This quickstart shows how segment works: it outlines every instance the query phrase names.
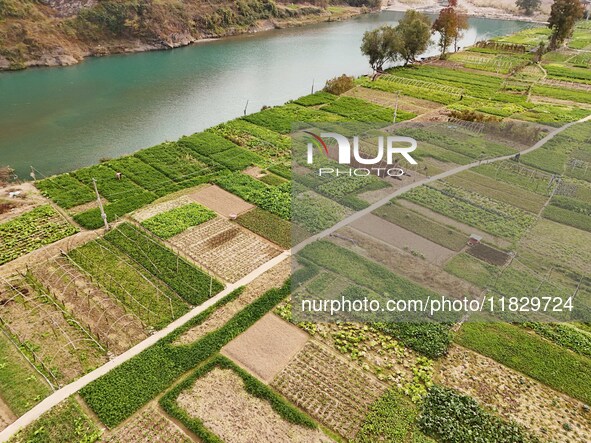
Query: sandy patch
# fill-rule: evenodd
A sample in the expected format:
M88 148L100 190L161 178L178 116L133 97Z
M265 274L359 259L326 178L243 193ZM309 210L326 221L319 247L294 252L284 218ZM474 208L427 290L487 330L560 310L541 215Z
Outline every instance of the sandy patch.
M252 396L245 391L242 379L231 370L215 368L197 380L193 386L179 395L177 402L189 415L200 419L206 427L226 443L251 443L255 442L284 443L327 443L331 441L318 430L313 430L289 423L273 410L270 404L266 401Z
M515 420L546 441L581 443L588 442L591 434L591 413L584 411L582 403L550 389L542 384L473 351L457 346L452 346L447 355L439 363L438 377L441 382L473 397L508 420ZM566 422L573 428L569 433L562 427Z
M292 357L300 351L308 340L308 335L296 326L286 322L273 314L267 314L246 331L222 348L221 352L268 384L274 378L276 374L284 368Z
M228 217L232 214L239 215L255 207L238 197L226 191L215 185L213 185L199 190L188 195L191 199L213 210L219 214Z
M254 178L259 178L265 176L266 174L260 167L256 166L252 166L250 167L249 167L243 171L244 174L252 176Z
M245 229L220 217L214 219L195 227L190 228L180 234L169 239L170 243L185 253L192 259L228 282L233 282L237 281L268 261L281 253L280 249L271 243Z
M441 265L456 253L455 252L433 242L392 223L389 222L373 214L369 214L351 223L352 227L377 239L397 248L417 254L422 254L428 261Z
M210 332L219 328L224 324L238 312L270 289L282 286L289 276L291 271L290 260L284 260L279 264L258 277L246 287L242 293L235 300L224 305L219 308L202 323L190 329L182 335L175 341L174 345L180 345L192 343Z

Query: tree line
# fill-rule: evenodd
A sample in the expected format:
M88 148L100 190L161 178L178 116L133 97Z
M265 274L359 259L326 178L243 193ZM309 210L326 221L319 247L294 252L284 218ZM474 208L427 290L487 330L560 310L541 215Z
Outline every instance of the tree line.
M434 33L438 34L438 45L441 59L445 59L451 45L456 53L458 49L458 43L468 26L467 15L458 9L458 0L448 0L448 5L440 11L438 16L433 23L426 14L413 10L406 11L403 17L396 26L384 26L365 32L362 40L361 51L368 58L370 66L377 73L382 71L385 63L402 61L406 65L414 63L419 55L425 52L431 42L431 37ZM576 22L583 17L585 10L581 0L555 0L552 6L550 16L548 20L548 27L552 30L547 48L553 50L564 44L573 34ZM539 8L541 0L517 0L516 5L526 13L530 15ZM542 43L537 53L545 51L546 46Z

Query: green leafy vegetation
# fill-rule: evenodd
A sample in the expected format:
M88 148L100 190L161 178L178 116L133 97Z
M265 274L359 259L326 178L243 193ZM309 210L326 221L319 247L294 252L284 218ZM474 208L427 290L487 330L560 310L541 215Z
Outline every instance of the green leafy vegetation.
M196 380L216 368L231 370L241 378L244 384L244 388L247 393L257 398L267 401L276 412L284 419L292 423L313 429L317 427L316 423L306 415L269 387L239 367L230 360L220 355L216 355L213 359L202 366L189 377L176 386L160 399L160 404L166 412L179 421L198 436L204 443L218 443L222 441L208 429L201 420L192 416L180 407L176 401L181 392L191 387Z
M78 231L75 227L70 224L57 212L50 205L44 205L33 209L0 225L0 265L13 260L46 245L50 244L73 234Z
M125 222L105 235L104 239L111 243L128 255L153 275L165 283L187 302L193 305L199 305L223 289L223 285L217 280L193 265L132 225Z
M418 213L393 202L378 209L374 213L378 216L385 219L434 242L455 251L461 250L466 244L467 240L467 236L451 227L436 222Z
M70 258L93 277L94 281L106 289L112 294L127 308L139 317L144 324L158 329L162 328L175 319L187 312L188 306L167 286L155 277L146 271L144 267L134 261L106 240L100 239L85 244L73 250L69 254Z
M156 235L164 239L167 239L185 231L187 229L205 222L216 217L216 213L196 203L190 203L185 205L166 211L144 220L141 224Z
M433 386L424 401L419 422L420 429L440 442L449 443L475 441L505 443L535 443L540 441L536 438L528 435L523 428L514 423L509 423L494 415L482 409L474 399L451 390L438 386Z
M96 196L90 187L83 184L70 174L68 173L34 182L35 186L40 190L43 195L51 199L62 208L67 209L95 200Z
M174 341L187 330L202 323L217 309L224 304L236 298L243 290L238 289L217 304L203 312L188 323L154 345L85 387L80 392L85 401L98 416L103 423L110 427L116 426L174 383L180 375L215 355L222 347L251 326L273 308L289 294L290 285L287 281L282 288L270 290L239 312L220 328L189 345L173 346Z
M331 103L339 97L328 92L320 91L306 96L301 97L293 102L297 104L303 106L316 106Z
M555 343L587 357L591 357L591 333L580 329L570 324L564 323L534 323L530 322L525 325L530 328L543 337Z
M466 322L462 327L454 340L460 344L495 360L511 368L521 372L555 389L589 404L591 400L591 385L579 381L591 378L591 363L590 359L567 350L519 327L505 323L486 323Z
M168 177L158 170L142 161L140 158L133 156L126 156L118 159L109 161L107 165L116 171L129 178L140 186L149 191L153 192L158 196L162 196L180 189L181 188Z
M496 201L473 192L461 190L447 185L442 189L438 190L428 186L421 186L403 194L403 198L431 209L444 215L483 230L491 234L514 240L518 240L534 221L534 217L522 210L501 202Z
M286 183L280 186L269 186L262 182L248 175L238 173L234 173L219 178L215 181L220 187L269 212L273 213L286 220L291 219L291 183Z
M417 428L416 422L419 412L416 406L408 399L394 389L390 389L379 399L372 405L366 418L355 438L354 443L372 443L380 441L391 442L407 442L418 443L422 442L426 443L432 440L422 434Z
M282 134L287 134L291 132L294 123L303 122L333 122L346 120L342 116L308 107L299 106L295 104L287 104L287 105L271 108L243 117L244 120L269 129Z
M15 415L20 416L30 409L48 395L52 391L49 387L40 377L20 353L17 348L4 333L0 330L0 396L6 404Z
M59 404L44 414L34 422L20 431L8 441L11 443L70 443L74 442L87 443L93 443L99 439L102 433L101 431L72 396Z
M363 122L393 122L394 109L392 109L370 103L361 99L346 96L342 96L320 109L337 114L351 120ZM399 110L397 114L397 120L401 121L410 119L416 116L415 114Z
M290 249L292 241L291 239L292 231L291 223L274 214L259 208L256 208L238 217L236 221L242 226L263 237L277 244L285 249Z

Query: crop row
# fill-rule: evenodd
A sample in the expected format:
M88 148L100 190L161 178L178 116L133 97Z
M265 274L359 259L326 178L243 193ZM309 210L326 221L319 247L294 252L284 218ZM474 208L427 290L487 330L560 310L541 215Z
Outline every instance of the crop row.
M272 289L239 312L220 328L206 335L202 338L186 346L178 347L173 345L174 341L187 330L202 323L219 307L233 300L242 292L242 288L235 291L162 340L85 387L80 392L85 401L98 416L103 423L110 427L116 426L173 384L180 375L216 354L222 347L251 326L289 294L290 287L289 280L279 289Z
M237 222L242 226L263 237L277 244L285 249L290 249L292 242L292 228L291 223L274 214L259 208L255 208L237 218Z
M358 98L342 96L320 109L340 115L350 120L365 122L393 122L394 111L393 109L374 104ZM397 113L397 121L407 120L415 117L415 114L400 110Z
M38 207L11 220L0 225L0 265L12 260L37 249L42 246L49 244L73 234L78 231L75 227L71 225L49 205Z
M283 106L266 109L257 113L242 117L247 121L282 134L289 134L292 130L295 123L302 122L333 122L344 121L345 119L339 115L311 108L304 107L293 104L288 104Z
M170 238L180 233L193 226L196 226L214 218L216 213L196 203L190 203L161 213L160 213L143 221L141 225L148 229L156 235L164 239Z
M303 106L316 106L330 103L336 100L338 96L332 94L324 91L319 91L310 95L302 96L293 102L297 104Z
M291 184L287 182L279 186L270 186L248 175L238 173L234 173L220 177L215 182L224 189L261 208L277 215L286 220L290 220L291 216Z
M132 225L125 223L105 235L105 239L127 254L154 276L160 279L176 292L179 296L192 305L199 305L223 289L223 285L218 281L173 252Z
M403 194L402 198L426 207L444 215L483 230L491 234L513 240L519 239L533 223L535 218L528 213L505 203L500 202L463 189L446 185L440 190L427 186L421 186Z

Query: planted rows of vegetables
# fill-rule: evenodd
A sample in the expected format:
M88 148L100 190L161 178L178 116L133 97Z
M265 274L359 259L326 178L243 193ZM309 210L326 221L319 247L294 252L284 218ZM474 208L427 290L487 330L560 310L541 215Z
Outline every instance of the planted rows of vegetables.
M256 208L238 217L236 221L242 226L259 235L277 244L285 249L290 249L292 242L292 228L291 223L274 214L259 208Z
M251 326L289 294L290 285L287 281L282 288L269 291L239 312L220 328L189 345L183 346L173 346L174 341L187 330L201 324L216 310L223 305L233 300L241 293L242 289L237 290L162 340L85 387L80 392L85 401L105 425L113 427L132 415L144 405L172 385L179 376L188 370L195 367L217 353L222 347Z
M187 302L193 305L199 305L222 290L223 286L219 281L193 265L154 239L145 234L131 224L125 223L105 235L106 240L128 255L153 275L165 283Z
M32 251L78 232L76 228L70 224L58 213L50 205L44 205L36 208L13 219L0 225L0 265L13 260Z
M494 235L512 240L518 240L535 221L535 217L527 212L509 205L460 188L445 185L441 190L426 186L418 187L402 195L402 198L426 207L451 218L483 230Z
M158 214L143 221L142 225L160 238L167 239L179 234L192 226L196 226L216 217L216 213L196 203L190 203Z

